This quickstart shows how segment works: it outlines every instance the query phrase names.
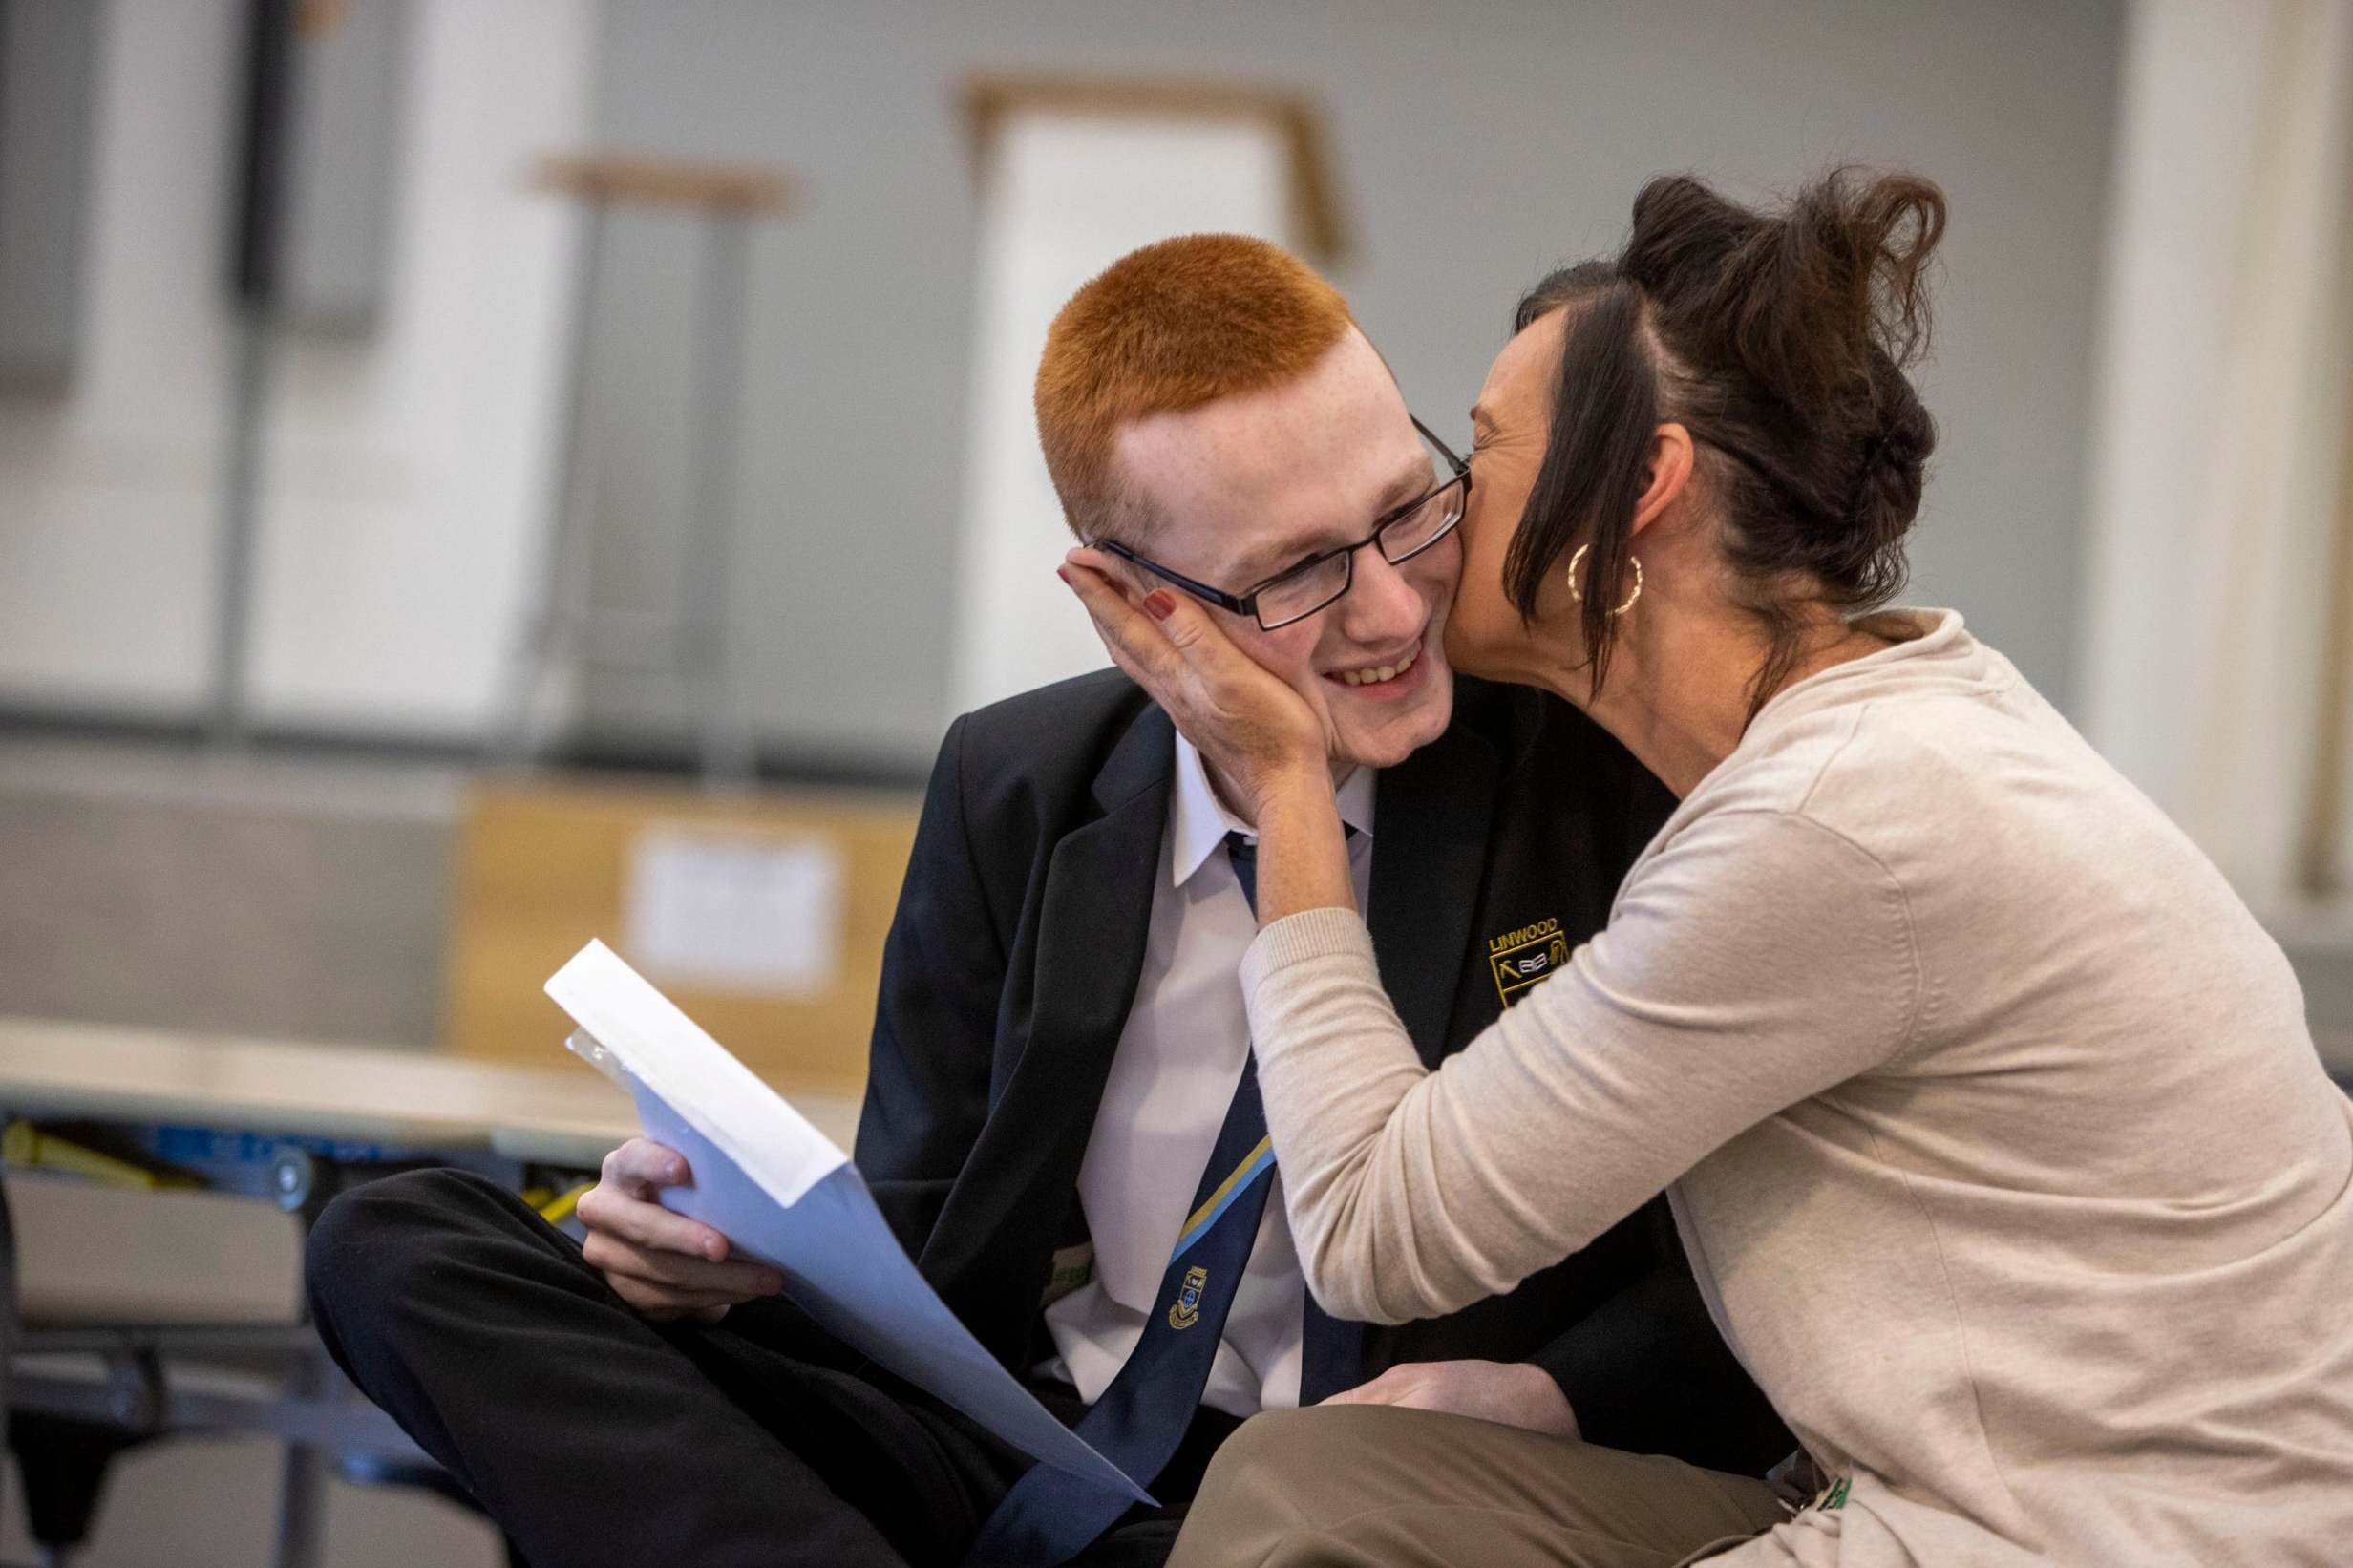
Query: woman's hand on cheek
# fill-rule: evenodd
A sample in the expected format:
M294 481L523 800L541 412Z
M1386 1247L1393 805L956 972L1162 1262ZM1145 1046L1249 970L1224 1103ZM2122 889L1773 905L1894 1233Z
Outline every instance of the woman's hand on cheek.
M1234 803L1254 810L1269 790L1283 781L1308 774L1327 785L1333 741L1329 717L1320 693L1302 693L1239 649L1199 604L1170 589L1154 589L1134 604L1112 575L1107 558L1084 549L1072 551L1057 573L1082 601L1113 660L1158 703L1230 785L1248 798Z

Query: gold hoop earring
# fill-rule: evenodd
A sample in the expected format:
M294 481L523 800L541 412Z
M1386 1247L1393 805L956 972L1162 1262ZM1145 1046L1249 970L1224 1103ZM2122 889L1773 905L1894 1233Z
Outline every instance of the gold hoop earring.
M1623 603L1607 613L1612 618L1622 617L1633 607L1642 595L1643 588L1643 573L1640 559L1629 554L1628 560L1633 567L1635 580L1632 591ZM1568 587L1574 601L1581 604L1583 597L1578 583L1578 568L1590 546L1581 543L1573 554L1566 569Z

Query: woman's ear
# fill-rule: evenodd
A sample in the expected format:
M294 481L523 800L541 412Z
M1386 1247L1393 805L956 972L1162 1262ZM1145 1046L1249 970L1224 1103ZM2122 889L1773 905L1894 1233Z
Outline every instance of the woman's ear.
M1660 424L1653 433L1647 456L1648 466L1645 487L1635 507L1630 533L1637 536L1683 495L1691 478L1697 456L1689 431L1678 422Z

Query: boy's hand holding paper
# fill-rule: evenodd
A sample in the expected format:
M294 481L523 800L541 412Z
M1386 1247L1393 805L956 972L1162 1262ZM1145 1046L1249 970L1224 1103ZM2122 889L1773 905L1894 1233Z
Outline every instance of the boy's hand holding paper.
M547 983L546 991L582 1028L570 1044L633 1094L647 1139L686 1160L692 1184L650 1188L665 1209L731 1239L734 1258L776 1269L789 1296L841 1342L973 1419L1041 1462L1080 1474L1146 1503L1149 1494L1053 1417L953 1316L909 1260L844 1153L602 943L591 942Z
M734 1303L781 1291L784 1280L774 1268L736 1256L729 1239L712 1227L663 1207L662 1191L692 1185L693 1176L683 1155L643 1137L629 1140L606 1156L599 1183L581 1197L576 1212L587 1234L583 1254L625 1303L652 1322L687 1317L717 1323Z

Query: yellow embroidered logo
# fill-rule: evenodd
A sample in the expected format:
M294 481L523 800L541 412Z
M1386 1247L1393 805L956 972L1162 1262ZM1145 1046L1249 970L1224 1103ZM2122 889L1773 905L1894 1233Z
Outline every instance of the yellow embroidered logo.
M1188 1269L1181 1284L1179 1298L1169 1309L1168 1320L1174 1329L1182 1330L1192 1326L1199 1320L1199 1299L1208 1280L1207 1270L1197 1266Z
M1509 1006L1513 997L1566 964L1570 947L1558 918L1550 918L1494 937L1490 940L1490 960L1500 999Z

